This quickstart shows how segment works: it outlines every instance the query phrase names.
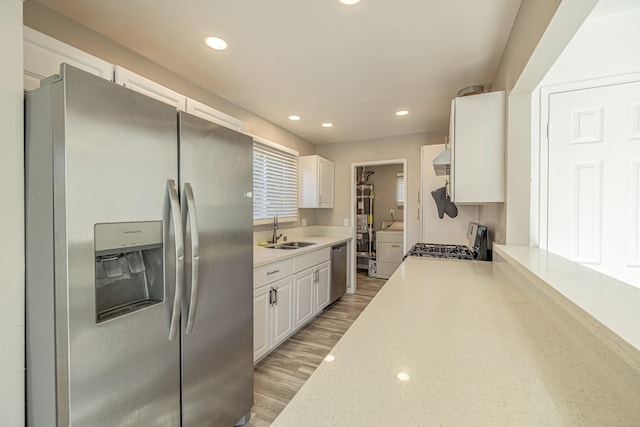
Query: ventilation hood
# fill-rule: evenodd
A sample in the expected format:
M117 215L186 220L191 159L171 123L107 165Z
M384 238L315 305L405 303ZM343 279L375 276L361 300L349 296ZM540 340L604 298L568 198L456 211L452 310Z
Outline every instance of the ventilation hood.
M451 149L446 149L438 155L433 161L433 165L435 172L436 176L448 175L450 174L451 162Z

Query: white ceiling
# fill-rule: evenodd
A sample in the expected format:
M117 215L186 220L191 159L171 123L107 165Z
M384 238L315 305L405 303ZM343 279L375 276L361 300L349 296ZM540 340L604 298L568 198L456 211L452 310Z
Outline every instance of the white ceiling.
M314 143L333 143L424 132L445 132L448 128L450 101L462 87L474 84L490 85L495 73L521 0L364 0L349 8L333 0L51 0L36 1L90 28L240 106ZM229 48L222 52L212 51L201 42L204 35L219 35L229 43ZM410 115L400 118L393 114L397 109L408 109ZM292 113L303 117L297 123L287 119ZM320 126L325 120L334 123L334 127L327 129Z

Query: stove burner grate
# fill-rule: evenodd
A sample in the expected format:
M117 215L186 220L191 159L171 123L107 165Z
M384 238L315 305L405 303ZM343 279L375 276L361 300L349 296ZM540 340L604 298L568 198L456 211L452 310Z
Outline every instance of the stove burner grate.
M477 252L466 246L462 245L441 244L427 243L416 243L410 250L405 257L408 256L412 256L434 258L457 259L461 259L472 260L477 259Z

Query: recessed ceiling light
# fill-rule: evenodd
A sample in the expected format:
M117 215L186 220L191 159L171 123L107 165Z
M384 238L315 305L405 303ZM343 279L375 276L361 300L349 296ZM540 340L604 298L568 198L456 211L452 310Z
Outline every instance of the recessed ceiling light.
M290 115L288 118L293 121L298 121L302 118L300 116L294 115Z
M409 381L410 377L407 373L401 372L397 374L397 377L399 380L404 382Z
M405 110L400 110L395 113L398 116L404 116L409 114L409 111Z
M345 5L353 5L357 4L360 0L339 0L339 2Z
M331 354L330 354L326 356L324 360L328 362L332 362L335 361L335 356Z
M329 128L333 126L333 124L328 122L323 123L321 125L322 127Z
M212 36L208 36L204 38L204 40L205 44L211 48L215 50L225 50L228 46L226 41L221 38Z

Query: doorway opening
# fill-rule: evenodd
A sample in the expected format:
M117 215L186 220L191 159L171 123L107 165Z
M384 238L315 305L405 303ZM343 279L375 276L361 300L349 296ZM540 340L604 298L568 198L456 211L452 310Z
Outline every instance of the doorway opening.
M387 160L352 163L351 172L351 219L353 226L353 238L351 248L351 262L350 281L353 285L353 293L357 285L357 272L366 273L369 278L387 279L400 264L406 249L406 199L406 159L391 159Z

